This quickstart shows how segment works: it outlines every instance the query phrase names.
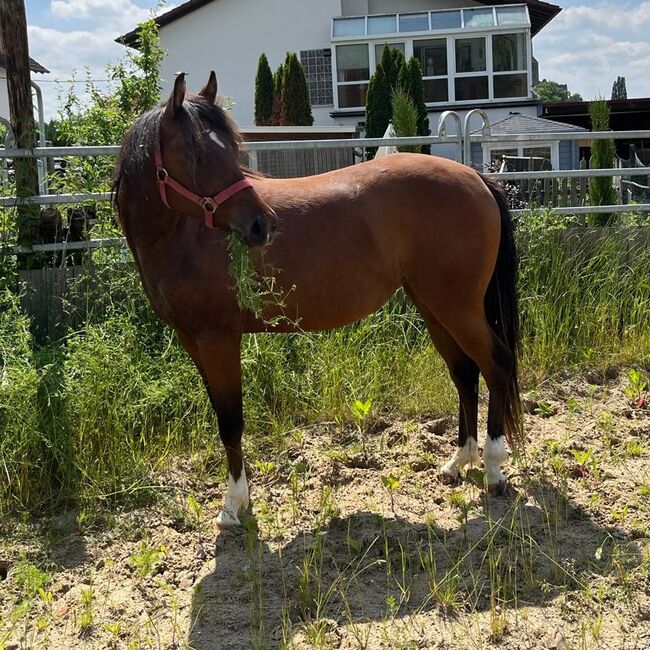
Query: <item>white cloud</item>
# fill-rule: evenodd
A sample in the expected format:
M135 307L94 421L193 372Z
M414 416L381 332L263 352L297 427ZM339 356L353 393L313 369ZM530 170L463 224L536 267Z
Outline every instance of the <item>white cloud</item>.
M628 97L650 97L650 77L647 72L650 65L650 0L644 0L638 3L606 0L595 4L585 4L566 8L554 20L534 41L535 55L540 64L540 77L550 79L567 84L572 92L579 92L586 100L601 96L610 98L612 85L619 75L626 77Z
M48 75L33 75L34 80L43 90L46 120L56 116L59 105L59 93L67 88L66 83L58 84L54 80L70 80L74 74L77 79L84 80L87 75L96 80L106 79L106 63L119 61L125 54L125 47L115 42L115 38L135 28L138 24L152 16L149 9L139 7L129 0L53 0L50 11L58 20L52 21L56 27L32 25L28 27L30 55L51 71ZM64 29L68 20L77 26L87 21L89 29ZM84 84L76 84L75 89L80 96L84 96ZM97 86L103 90L109 85L100 81ZM166 5L166 11L175 5Z
M106 26L117 27L121 30L128 31L140 22L147 19L150 15L150 10L139 7L128 0L53 0L51 4L51 12L55 17L70 20L81 20L92 19L97 25L100 21Z

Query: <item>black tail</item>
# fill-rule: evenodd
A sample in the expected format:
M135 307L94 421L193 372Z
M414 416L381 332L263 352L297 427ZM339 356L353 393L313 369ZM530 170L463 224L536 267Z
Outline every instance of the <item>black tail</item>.
M523 443L524 433L518 377L518 359L520 348L520 324L517 289L518 271L518 260L511 214L507 200L498 184L490 180L483 178L499 206L501 218L501 236L495 270L489 285L485 298L485 308L488 321L497 335L512 353L514 358L512 375L506 399L505 424L505 435L511 446L516 447Z

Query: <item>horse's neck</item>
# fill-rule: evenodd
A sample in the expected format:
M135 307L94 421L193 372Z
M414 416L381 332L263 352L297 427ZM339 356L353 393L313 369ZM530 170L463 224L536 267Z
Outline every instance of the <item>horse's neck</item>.
M184 218L167 210L163 210L158 213L147 213L146 215L132 214L127 215L125 219L124 228L130 247L145 251L150 250L160 252L168 247L173 247L178 240L180 230L186 225L180 220Z

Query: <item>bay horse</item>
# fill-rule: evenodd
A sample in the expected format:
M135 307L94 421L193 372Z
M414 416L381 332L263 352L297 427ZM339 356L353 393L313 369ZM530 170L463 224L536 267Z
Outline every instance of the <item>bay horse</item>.
M178 74L169 101L141 116L125 135L114 181L114 204L149 299L157 315L172 327L204 380L217 420L228 463L229 482L217 525L222 528L238 525L240 509L248 507L249 493L241 447L243 425L240 343L243 333L319 331L351 324L380 308L401 286L419 309L432 341L446 363L459 395L458 449L440 471L444 479L454 481L467 463L478 464L477 425L479 372L484 376L489 392L487 436L483 451L486 489L500 491L507 480L500 470L507 457L504 434L512 446L523 438L517 372L519 325L516 288L517 264L512 225L507 204L499 189L468 167L446 159L420 154L395 154L312 177L276 180L252 173L239 165L240 134L229 116L217 103L217 82L214 71L200 93L186 95L184 74ZM266 304L263 319L239 307L228 267L228 235L234 231L242 236L258 269L272 268L285 304ZM287 316L269 326L272 317Z

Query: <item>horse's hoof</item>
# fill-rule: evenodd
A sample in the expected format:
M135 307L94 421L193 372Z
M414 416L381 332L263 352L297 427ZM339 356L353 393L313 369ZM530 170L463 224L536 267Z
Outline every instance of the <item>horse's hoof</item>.
M440 470L439 475L442 482L447 485L455 485L459 483L460 477L460 472L457 470L450 470L444 468Z
M219 530L223 531L228 530L240 525L240 521L237 515L226 509L222 509L216 519L216 525Z
M495 496L503 496L507 492L508 486L508 482L505 476L496 482L487 485L487 491L490 495Z

